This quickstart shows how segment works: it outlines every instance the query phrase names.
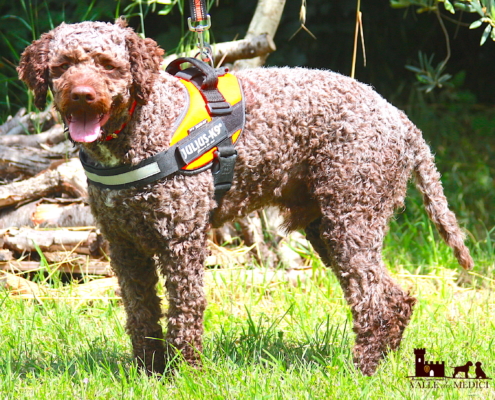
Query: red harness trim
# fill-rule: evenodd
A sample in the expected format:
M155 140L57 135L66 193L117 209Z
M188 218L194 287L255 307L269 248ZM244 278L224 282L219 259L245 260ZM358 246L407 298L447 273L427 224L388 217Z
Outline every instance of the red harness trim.
M117 136L126 126L128 122L127 120L121 127L121 128L111 134L107 135L105 139L103 140L108 141L117 138ZM128 112L129 113L129 117L132 116L133 113L137 105L137 103L138 102L134 101L131 106L131 107Z

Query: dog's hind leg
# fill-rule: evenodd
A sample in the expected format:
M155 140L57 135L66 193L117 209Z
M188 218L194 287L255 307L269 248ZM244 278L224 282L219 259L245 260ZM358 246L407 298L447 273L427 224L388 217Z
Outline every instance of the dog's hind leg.
M161 374L164 370L164 351L163 332L158 320L162 317L160 301L156 291L156 286L158 279L155 263L152 257L144 254L133 243L120 240L111 242L110 246L112 267L116 274L121 288L122 297L127 316L126 329L131 338L134 356L140 368L144 369L149 374L155 372Z
M380 360L388 351L397 349L401 341L404 330L410 319L415 299L402 290L391 278L385 268L381 259L381 251L385 225L373 226L375 222L353 212L352 218L345 218L341 213L340 218L335 218L335 213L329 212L327 215L311 223L306 229L307 237L326 265L332 268L339 280L346 300L351 308L356 336L354 351L354 362L365 375L371 375L375 372Z

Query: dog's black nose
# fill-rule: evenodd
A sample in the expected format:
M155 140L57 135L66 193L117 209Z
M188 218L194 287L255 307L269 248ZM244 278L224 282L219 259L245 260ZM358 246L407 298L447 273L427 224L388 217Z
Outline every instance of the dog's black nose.
M96 93L94 89L92 87L88 86L77 86L72 89L71 94L71 100L76 101L74 102L86 103L88 104L94 102L96 98Z

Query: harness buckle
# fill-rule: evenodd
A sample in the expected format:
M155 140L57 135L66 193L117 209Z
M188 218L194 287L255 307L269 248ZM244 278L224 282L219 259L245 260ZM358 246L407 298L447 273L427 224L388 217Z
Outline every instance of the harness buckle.
M215 191L215 199L219 203L225 193L231 189L234 172L234 168L237 156L237 152L233 146L231 139L230 138L224 141L224 145L220 144L214 154L215 158L212 169L212 173L214 181Z
M206 104L208 113L212 116L219 116L228 115L232 113L232 109L231 105L227 102L223 101L224 102L217 102L213 103L209 102Z

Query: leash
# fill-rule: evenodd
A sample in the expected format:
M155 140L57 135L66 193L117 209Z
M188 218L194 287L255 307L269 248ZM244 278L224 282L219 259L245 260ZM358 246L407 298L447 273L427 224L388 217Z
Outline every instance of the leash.
M189 30L196 33L198 40L197 46L199 49L199 53L195 55L206 63L207 63L214 67L213 51L209 43L205 41L205 33L211 26L211 17L206 11L206 5L205 0L189 0L191 16L188 19L188 24Z

